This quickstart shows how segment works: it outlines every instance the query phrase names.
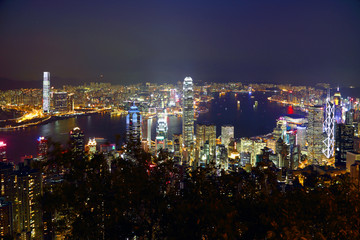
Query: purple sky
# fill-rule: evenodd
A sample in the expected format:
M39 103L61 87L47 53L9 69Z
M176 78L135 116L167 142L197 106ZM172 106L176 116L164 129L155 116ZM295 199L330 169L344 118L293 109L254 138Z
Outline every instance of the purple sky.
M37 81L41 87L42 71L50 71L53 85L98 81L99 75L104 74L103 81L121 84L140 82L177 82L189 74L195 80L224 82L228 81L290 83L311 84L315 82L329 82L335 84L360 86L360 0L166 0L132 0L84 1L80 0L44 1L2 0L0 4L0 77L2 88L9 86L15 81Z

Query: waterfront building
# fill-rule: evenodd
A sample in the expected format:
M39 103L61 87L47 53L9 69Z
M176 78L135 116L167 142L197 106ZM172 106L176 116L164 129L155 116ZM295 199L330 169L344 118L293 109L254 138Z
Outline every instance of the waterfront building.
M351 125L344 124L340 123L341 124L336 124L335 135L335 165L344 167L346 163L346 153L350 151L353 151L354 147L354 127Z
M38 149L38 153L37 155L40 160L45 160L47 156L48 148L48 140L44 137L42 136L38 138L37 141L38 146L37 151Z
M74 110L75 103L74 98L74 93L68 93L67 96L67 111L69 112L73 112Z
M84 150L84 133L79 127L75 127L71 132L70 130L70 146L72 150L75 153L82 153Z
M6 154L6 150L7 144L5 142L1 141L0 142L0 162L6 162L7 160Z
M276 126L273 131L273 135L276 141L280 138L282 138L283 140L285 133L286 135L287 126L287 122L285 118L284 117L280 117L276 122Z
M135 102L133 102L133 104L130 108L128 112L128 114L126 118L127 130L127 142L135 144L140 143L141 131L141 127L142 117L138 108L135 104Z
M187 77L184 79L183 86L183 115L182 119L183 135L182 133L183 139L183 143L184 147L190 149L194 143L194 98L193 85L193 81L191 77Z
M210 154L205 158L209 158L211 162L215 157L216 145L216 125L208 123L203 123L201 124L197 124L196 127L196 147L199 151L202 147L203 149L206 143L207 144L209 149L208 153Z
M53 112L64 112L68 111L68 96L67 92L54 92L53 95Z
M325 135L323 153L327 159L328 159L334 156L334 147L335 141L334 137L335 133L335 107L330 98L330 93L328 89L328 94L326 100L325 113L325 117L323 125L323 130Z
M323 118L324 120L323 110L322 106L320 106L316 105L309 108L308 119L308 126L306 134L307 135L308 149L308 164L322 164L323 155L322 151L323 145Z
M228 147L231 141L234 137L234 126L230 125L224 125L222 126L221 127L221 142L228 150Z
M44 72L43 75L43 112L46 113L50 113L50 72Z
M90 155L94 155L96 152L97 143L95 138L89 138L89 140L87 144L87 148L88 152Z

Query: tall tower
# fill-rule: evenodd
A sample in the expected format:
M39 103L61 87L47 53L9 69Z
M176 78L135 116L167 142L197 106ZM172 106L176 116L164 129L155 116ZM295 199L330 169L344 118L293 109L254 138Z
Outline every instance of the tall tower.
M224 148L228 149L228 147L232 138L234 138L234 126L230 125L224 125L222 126L221 127L221 143L226 147Z
M182 120L183 134L183 143L186 148L190 148L194 143L194 107L193 86L193 81L191 77L187 77L184 79L183 88L183 116Z
M307 141L308 143L308 160L309 164L320 164L322 160L323 152L322 154L323 138L323 110L322 106L312 106L314 107L310 107L308 117Z
M330 90L328 90L328 95L327 93L325 112L325 117L323 125L323 129L325 133L325 139L323 140L324 144L323 152L326 158L330 158L334 156L334 149L335 137L334 139L335 131L335 108L333 103L331 102L330 97Z
M140 112L138 108L135 104L135 102L134 101L133 106L131 106L128 112L128 114L126 118L127 128L127 142L130 143L140 143L141 131L141 126L142 118Z
M43 75L43 112L45 113L49 113L50 111L50 72L44 72Z
M156 131L156 150L158 150L162 148L163 150L167 149L167 136L168 126L166 120L166 116L164 116L160 115L158 119Z
M338 86L337 91L334 95L334 102L335 108L334 112L335 118L336 123L343 123L342 114L342 107L341 94Z

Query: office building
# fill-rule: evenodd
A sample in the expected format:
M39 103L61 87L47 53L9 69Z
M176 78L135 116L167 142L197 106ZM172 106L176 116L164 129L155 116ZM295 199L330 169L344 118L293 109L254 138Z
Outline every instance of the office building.
M330 92L328 89L328 94L326 100L325 113L325 117L323 125L323 130L325 135L325 139L322 141L324 142L323 153L327 159L328 159L334 156L334 147L335 141L334 137L335 133L335 107L330 98Z
M203 149L206 143L207 143L209 148L209 154L208 158L212 161L215 157L216 145L216 125L208 123L204 123L202 124L197 124L196 127L196 148L200 150L202 147Z
M313 106L309 108L308 119L307 137L308 147L308 164L323 164L323 155L322 151L323 145L323 121L324 117L323 110L322 106Z
M183 135L182 133L183 139L183 144L185 148L191 148L194 143L194 106L193 85L193 81L191 77L187 77L184 79L183 86L183 115L182 119Z
M341 124L336 124L335 133L335 165L337 166L344 167L346 164L346 153L354 150L354 128L352 125L348 125L340 123Z
M231 139L235 138L234 137L234 126L230 125L224 125L222 126L221 127L221 142L228 150L228 147L230 143Z
M84 142L84 133L79 127L75 127L71 132L70 130L70 146L73 152L76 153L82 153L84 150L85 145Z
M0 197L0 239L6 239L3 237L8 237L12 235L13 233L13 226L12 207L12 203L5 200L5 199L6 198Z
M127 130L127 142L129 143L136 144L140 144L141 131L141 127L142 119L140 112L138 108L135 104L135 101L132 106L130 108L128 112L128 114L126 118Z
M163 149L163 150L167 149L167 144L168 136L167 138L168 127L165 116L161 114L159 114L156 131L156 137L155 141L156 145L156 150Z
M50 73L48 72L44 72L43 75L43 112L46 113L50 113Z
M44 137L42 136L37 139L38 149L37 148L38 152L38 154L37 155L40 160L46 160L48 149L48 140Z
M7 144L5 142L1 141L0 142L0 162L7 162L6 151Z
M68 110L68 96L67 92L54 92L53 95L53 109L52 107L53 112L67 112Z

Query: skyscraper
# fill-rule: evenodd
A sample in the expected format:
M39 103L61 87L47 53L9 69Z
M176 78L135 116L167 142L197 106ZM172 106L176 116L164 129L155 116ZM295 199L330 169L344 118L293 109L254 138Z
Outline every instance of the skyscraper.
M183 116L182 120L183 134L183 143L186 148L190 148L194 143L194 107L193 86L193 81L191 77L187 77L184 79L183 88Z
M158 119L158 121L156 131L156 150L163 149L167 149L167 141L168 137L167 136L168 126L166 120L166 119L164 116L160 115Z
M323 129L325 133L324 145L323 152L326 158L330 158L334 156L334 147L335 139L334 141L335 127L335 108L333 103L331 102L330 97L330 92L328 89L328 92L326 100L325 113L325 117L323 125Z
M68 96L67 92L54 92L53 95L53 111L56 112L66 112L68 109Z
M223 125L225 126L221 126L221 143L228 149L229 144L232 138L234 138L234 126L230 125Z
M342 115L342 109L341 94L339 90L339 88L337 88L337 92L334 95L334 100L335 110L334 115L335 113L335 119L336 123L341 123L343 122Z
M43 112L45 113L49 113L50 111L50 72L44 72L43 75Z
M354 147L354 128L352 125L342 124L336 124L335 137L335 165L338 166L345 166L346 164L346 153L350 151L353 151Z
M135 101L132 106L130 108L128 112L128 114L126 118L127 130L127 142L130 143L140 143L141 131L141 122L142 120L139 109L138 108L135 104Z
M322 106L313 106L309 108L308 119L307 139L308 145L308 163L311 164L320 164L322 163L322 159L323 153L322 154L323 140L323 110Z
M2 141L0 141L0 162L5 162L7 161L6 154L6 148L7 144Z
M76 153L82 153L84 150L84 133L79 127L75 127L71 132L70 130L70 141L71 149Z
M215 156L216 148L216 125L207 123L203 124L197 124L196 127L196 148L199 150L204 147L206 143L209 145L209 157L211 161L212 161Z

